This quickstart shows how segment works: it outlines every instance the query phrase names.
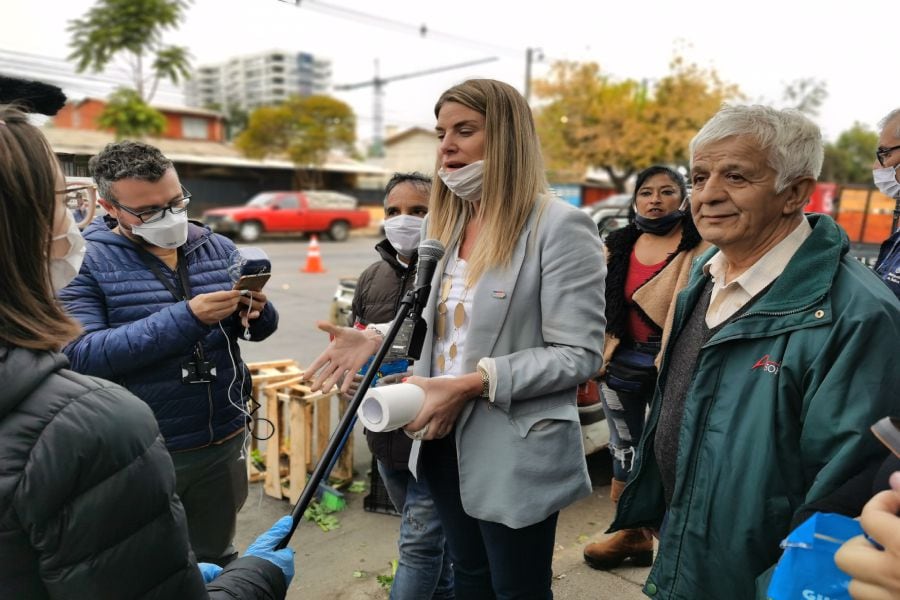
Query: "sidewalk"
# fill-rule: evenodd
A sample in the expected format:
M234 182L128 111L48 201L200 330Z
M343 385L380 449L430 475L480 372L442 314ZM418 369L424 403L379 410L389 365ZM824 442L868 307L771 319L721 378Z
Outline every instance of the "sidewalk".
M287 596L288 600L386 600L389 594L377 583L376 576L390 574L390 560L397 558L396 543L399 517L363 511L363 494L347 493L348 507L336 515L341 523L338 529L324 532L310 521L304 521L298 528L290 544L296 551L297 572ZM558 526L554 559L554 597L558 600L578 600L614 598L618 600L642 600L646 598L640 590L649 568L622 568L609 572L594 571L583 562L582 549L585 544L601 538L613 515L612 506L608 499L609 461L606 452L588 458L592 478L596 485L591 496L572 505L561 513ZM248 499L238 518L237 547L243 550L260 533L292 508L287 501L279 501L265 495L260 484L251 484ZM360 456L357 461L357 479L368 479Z

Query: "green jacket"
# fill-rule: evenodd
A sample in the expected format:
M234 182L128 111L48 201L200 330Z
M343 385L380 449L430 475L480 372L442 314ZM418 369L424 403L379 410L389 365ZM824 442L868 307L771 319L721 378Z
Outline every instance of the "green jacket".
M743 315L722 328L702 347L686 400L676 468L676 486L656 560L644 588L644 593L658 599L707 600L764 598L769 569L777 562L794 513L805 504L824 498L857 472L860 466L882 450L867 428L882 416L900 414L900 370L895 365L900 338L900 303L869 269L846 255L849 245L845 233L826 215L809 215L813 231L768 292ZM654 440L672 343L663 358L655 397L631 477L619 501L617 515L610 531L639 526L661 527L666 510L660 475L654 456ZM677 299L672 338L676 339L708 280L701 267L718 250L713 248L696 261L689 284Z

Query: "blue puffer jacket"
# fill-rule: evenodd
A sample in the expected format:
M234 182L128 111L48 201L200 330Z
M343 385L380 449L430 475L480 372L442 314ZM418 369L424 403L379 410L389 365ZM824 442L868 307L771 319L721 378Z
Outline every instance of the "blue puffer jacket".
M145 264L132 241L113 232L103 218L98 218L85 229L87 251L80 273L59 295L68 310L83 326L84 334L64 349L75 371L111 380L125 387L151 407L170 451L198 448L225 438L242 427L245 419L236 405L243 407L251 387L250 376L240 356L237 340L242 328L236 315L222 321L221 327L205 325L194 316L186 302L177 300ZM236 246L229 240L191 222L184 250L192 295L197 295L232 288L232 282L227 269ZM206 359L216 366L216 379L211 383L186 384L182 382L182 364L192 361L195 345L200 342ZM269 336L277 328L278 314L269 302L259 318L251 322L251 340L259 341ZM177 290L180 286L177 273L159 261L160 271L168 277Z

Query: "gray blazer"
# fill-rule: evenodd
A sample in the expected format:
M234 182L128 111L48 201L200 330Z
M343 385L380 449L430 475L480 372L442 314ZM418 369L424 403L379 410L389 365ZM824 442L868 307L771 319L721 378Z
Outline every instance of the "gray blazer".
M475 285L471 320L462 355L464 372L474 372L479 359L492 356L496 373L494 407L485 399L470 400L459 415L455 430L463 507L469 516L518 528L536 523L591 492L576 404L576 387L600 369L605 326L605 261L596 227L586 214L559 200L539 200L522 231L508 267L488 270ZM416 375L431 376L433 325L438 293L432 293L424 313L429 333L414 369ZM433 277L432 290L439 290L446 256Z

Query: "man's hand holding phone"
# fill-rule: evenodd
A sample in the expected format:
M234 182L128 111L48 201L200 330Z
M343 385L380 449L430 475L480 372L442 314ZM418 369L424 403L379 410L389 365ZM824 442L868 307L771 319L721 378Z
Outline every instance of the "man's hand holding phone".
M246 290L240 290L239 304L246 306L240 312L242 323L245 327L249 326L248 321L259 318L267 302L267 297L263 292Z
M197 319L207 325L213 325L233 314L239 307L242 298L240 290L223 290L221 291L199 294L191 298L188 303L190 309Z

